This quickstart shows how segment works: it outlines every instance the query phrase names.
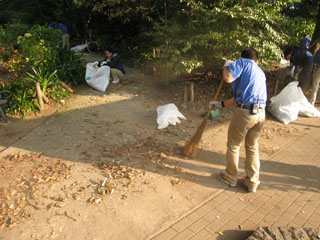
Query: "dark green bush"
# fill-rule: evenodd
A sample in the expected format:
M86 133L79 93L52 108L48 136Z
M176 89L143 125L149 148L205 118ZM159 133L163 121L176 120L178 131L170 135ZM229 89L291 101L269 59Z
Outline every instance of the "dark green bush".
M58 56L56 59L55 65L57 70L57 74L58 78L66 83L69 83L75 86L84 81L85 69L85 64L83 60L82 61L81 56L77 55L73 52L68 50L69 49L62 48L64 49L60 49Z
M50 99L55 102L61 103L61 100L70 94L65 90L61 81L73 84L75 87L84 77L85 66L80 57L74 53L67 49L62 48L61 32L56 29L52 29L45 26L36 25L29 28L27 32L21 30L9 32L2 28L0 33L8 39L18 39L14 42L17 47L13 47L11 43L6 40L2 42L0 54L6 68L15 75L15 80L9 80L0 85L0 89L1 97L8 100L8 107L7 112L14 114L20 114L23 118L28 112L33 111L36 115L37 109L40 109L38 101L35 92L35 83L39 82L41 88L44 94Z

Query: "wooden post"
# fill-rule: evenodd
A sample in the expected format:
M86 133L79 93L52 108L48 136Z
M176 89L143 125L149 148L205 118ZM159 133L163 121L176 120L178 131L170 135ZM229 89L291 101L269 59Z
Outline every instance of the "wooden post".
M44 109L43 97L41 96L43 95L41 90L39 82L36 82L36 90L39 103L40 107L40 111Z
M278 87L279 78L277 77L274 90L273 96L276 96L277 95Z
M194 102L194 83L195 82L191 81L190 86L190 102Z
M190 84L186 81L185 82L184 97L184 102L187 103L188 102L188 98L189 94L188 95L189 87L188 85Z

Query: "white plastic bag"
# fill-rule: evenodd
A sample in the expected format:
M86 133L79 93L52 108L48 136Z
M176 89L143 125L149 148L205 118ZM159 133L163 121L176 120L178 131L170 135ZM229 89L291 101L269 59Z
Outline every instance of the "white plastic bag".
M109 83L110 73L110 68L109 66L105 66L99 67L101 68L96 67L96 63L88 63L86 67L86 72L85 79L88 85L97 90L103 92L105 92L107 87Z
M295 81L288 84L278 95L273 97L269 100L272 102L269 104L268 109L269 113L271 114L282 123L287 124L297 119L299 114L300 116L315 117L319 117L320 113L315 107L310 104L304 95L300 87L297 87L298 83L299 82Z
M181 114L176 106L177 105L170 103L172 104L168 104L157 107L157 117L158 129L162 129L168 127L169 124L174 125L176 125L176 123L181 123L180 119L179 118L186 120L186 118Z
M312 104L311 105L305 97L300 103L299 111L299 115L301 116L310 117L320 117L320 113Z
M88 45L87 43L84 44L75 46L70 49L72 51L77 52L81 52L85 50Z

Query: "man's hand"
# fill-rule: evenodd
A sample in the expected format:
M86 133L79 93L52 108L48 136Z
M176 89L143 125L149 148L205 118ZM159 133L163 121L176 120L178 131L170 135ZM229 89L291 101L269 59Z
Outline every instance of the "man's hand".
M97 61L93 63L93 65L95 68L99 68L98 64L100 63Z
M222 108L222 104L221 101L210 101L209 104L209 108L214 108L212 107L217 108Z
M228 67L234 62L230 60L227 60L224 65L223 68Z

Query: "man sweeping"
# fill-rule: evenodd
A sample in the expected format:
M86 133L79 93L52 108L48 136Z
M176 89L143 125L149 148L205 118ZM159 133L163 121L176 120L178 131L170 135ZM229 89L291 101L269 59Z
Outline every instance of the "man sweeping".
M233 97L225 101L211 101L209 108L213 105L216 107L236 107L234 115L229 125L228 134L226 160L226 167L225 171L221 172L219 176L222 181L232 187L237 186L237 181L240 145L244 140L246 152L245 167L246 176L244 179L244 183L249 192L255 192L260 183L259 177L260 163L258 145L258 141L264 124L265 116L265 109L267 97L266 81L266 77L261 68L257 65L258 59L258 54L256 50L249 48L242 51L241 58L233 62L228 60L224 65L223 74L223 80L227 83L232 83Z

